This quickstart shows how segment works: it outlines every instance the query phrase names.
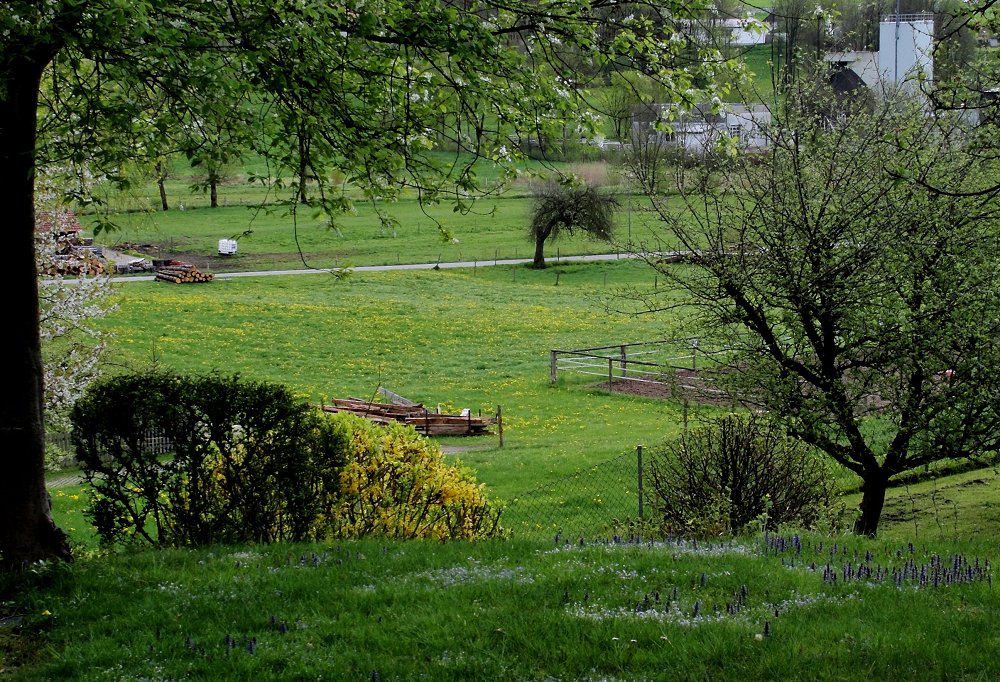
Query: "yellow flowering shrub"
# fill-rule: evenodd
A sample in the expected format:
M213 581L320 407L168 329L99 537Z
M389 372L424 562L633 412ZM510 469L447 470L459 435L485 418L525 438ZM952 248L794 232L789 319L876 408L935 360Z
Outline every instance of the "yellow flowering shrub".
M357 537L379 535L395 538L474 539L503 535L499 523L502 508L488 500L482 484L477 484L471 472L463 467L446 463L439 445L419 435L413 428L395 423L383 427L355 415L337 414L329 417L345 425L350 433L345 461L340 471L340 498L329 521L333 535L340 537Z

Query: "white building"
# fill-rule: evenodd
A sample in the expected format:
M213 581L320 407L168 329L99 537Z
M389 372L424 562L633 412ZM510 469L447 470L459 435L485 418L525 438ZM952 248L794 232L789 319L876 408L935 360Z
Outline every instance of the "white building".
M861 82L870 89L881 91L889 89L897 85L916 85L918 81L933 81L933 56L934 22L932 13L887 16L880 21L879 48L878 52L862 51L828 53L825 58L840 74L840 79L846 84ZM834 79L839 78L835 72Z
M768 146L766 131L771 123L771 112L764 104L750 105L735 103L724 103L719 111L713 112L709 106L700 106L690 109L683 109L671 104L648 105L638 109L633 116L633 131L635 137L678 147L693 154L703 155L712 151L718 147L724 136L735 140L741 149L759 149Z

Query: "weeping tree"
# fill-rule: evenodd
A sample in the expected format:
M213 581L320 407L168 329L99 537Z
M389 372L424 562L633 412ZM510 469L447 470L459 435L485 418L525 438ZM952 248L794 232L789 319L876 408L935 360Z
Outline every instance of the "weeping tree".
M746 406L768 412L792 433L859 476L862 494L855 532L874 536L878 529L887 488L899 475L943 461L973 458L1000 450L1000 279L997 274L1000 206L996 163L974 163L979 133L964 126L962 118L926 109L923 100L889 97L843 105L834 119L812 104L825 93L805 89L789 99L788 110L776 113L766 152L736 154L720 171L703 169L668 200L647 187L662 222L661 240L644 244L646 261L686 292L687 319L695 321L706 344L724 351L720 385ZM657 255L678 245L689 255L682 264L665 263ZM637 295L650 310L678 304L653 293Z
M602 191L599 187L590 185L579 186L550 182L543 187L534 198L529 234L535 245L535 250L532 267L538 269L545 269L544 246L546 241L555 241L564 231L572 235L577 229L596 239L610 241L613 236L615 210L620 204L615 197Z

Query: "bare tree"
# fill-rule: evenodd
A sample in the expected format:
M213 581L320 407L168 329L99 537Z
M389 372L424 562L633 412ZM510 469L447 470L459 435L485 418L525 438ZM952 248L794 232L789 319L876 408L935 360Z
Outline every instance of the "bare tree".
M888 484L895 475L945 459L973 457L1000 449L1000 285L996 275L998 192L990 188L996 168L971 166L968 145L976 142L955 118L934 115L917 101L888 97L859 106L841 102L837 116L830 117L830 107L797 108L793 103L817 101L822 91L793 92L788 110L777 113L766 153L736 156L717 173L704 169L698 180L681 188L685 211L649 192L663 222L662 241L679 242L690 255L685 264L664 264L658 242L644 245L647 262L686 291L703 333L732 354L725 387L744 404L768 411L795 434L861 477L863 494L855 532L873 535L877 532ZM651 310L668 304L647 296L643 301ZM949 194L932 188L964 189Z

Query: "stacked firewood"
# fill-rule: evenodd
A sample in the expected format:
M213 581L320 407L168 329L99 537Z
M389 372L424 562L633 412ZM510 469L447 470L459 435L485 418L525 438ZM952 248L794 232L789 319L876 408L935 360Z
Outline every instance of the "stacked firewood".
M106 261L88 251L72 251L66 254L54 256L51 261L40 267L43 275L55 277L61 276L99 275L105 273Z
M192 283L209 282L214 279L214 274L200 271L195 265L168 265L157 268L155 279L162 281L167 281L175 283Z

